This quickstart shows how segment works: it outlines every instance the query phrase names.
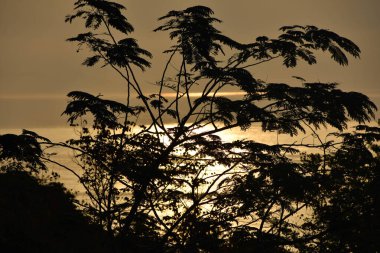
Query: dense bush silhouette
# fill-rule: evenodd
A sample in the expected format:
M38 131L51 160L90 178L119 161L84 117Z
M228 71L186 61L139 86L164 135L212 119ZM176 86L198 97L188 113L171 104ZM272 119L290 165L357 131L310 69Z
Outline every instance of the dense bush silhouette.
M6 173L0 173L0 248L1 252L63 252L109 252L110 246L106 234L100 226L89 224L89 219L84 216L76 207L73 202L74 196L67 191L60 183L41 183L41 181L25 172L8 172Z

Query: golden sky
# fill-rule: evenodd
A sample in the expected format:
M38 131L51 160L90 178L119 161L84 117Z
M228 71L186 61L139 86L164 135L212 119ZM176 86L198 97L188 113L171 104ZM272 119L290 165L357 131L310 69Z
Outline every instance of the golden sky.
M358 91L366 94L379 104L380 100L380 89L378 73L380 69L380 0L374 0L242 0L205 0L201 1L187 0L120 0L127 8L126 14L136 30L134 34L141 46L152 52L154 56L152 69L139 76L147 91L152 91L152 84L159 79L166 56L161 53L170 45L166 33L155 33L151 31L158 26L157 19L172 9L180 9L199 4L211 7L215 12L215 16L224 22L217 27L227 35L239 41L247 43L262 35L273 37L278 35L278 28L284 25L313 25L331 30L354 41L362 49L361 60L351 59L348 67L342 67L332 62L327 55L318 58L319 64L312 66L301 65L294 69L284 69L280 61L256 68L251 70L257 78L270 82L296 82L291 76L301 76L309 81L338 82L341 89ZM125 87L117 75L108 69L90 68L83 67L81 63L86 54L76 53L75 45L64 41L82 30L80 22L70 25L64 22L64 17L71 12L74 0L0 0L0 128L9 127L55 126L63 124L64 120L60 118L60 114L65 108L65 94L73 90L81 90L111 97L125 91Z

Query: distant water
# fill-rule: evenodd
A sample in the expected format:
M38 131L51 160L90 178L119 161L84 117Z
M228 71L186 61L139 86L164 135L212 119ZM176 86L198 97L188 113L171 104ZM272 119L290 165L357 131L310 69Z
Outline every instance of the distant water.
M262 132L262 131L259 125L255 125L246 131L242 131L238 129L224 131L219 135L223 140L228 141L238 140L240 139L253 140L260 143L264 143L272 145L275 144L301 144L299 143L308 144L318 144L318 140L311 132L292 137L282 134L278 134L275 132ZM71 138L75 138L76 134L73 128L66 127L64 128L31 128L27 130L33 131L49 139L54 142L63 142ZM70 172L56 165L52 165L51 168L60 174L59 180L69 189L71 189L80 193L83 190L78 182L77 178ZM73 151L63 148L56 148L47 151L59 153L51 158L79 172L78 167L76 167L73 161ZM327 136L328 132L338 131L331 128L324 129L324 128L317 132L323 141L332 140L332 137ZM9 128L11 129L0 129L0 134L10 133L19 134L21 133L22 129ZM303 148L299 150L303 152L307 151L318 152L318 150L310 150ZM348 131L353 130L354 124L349 124Z

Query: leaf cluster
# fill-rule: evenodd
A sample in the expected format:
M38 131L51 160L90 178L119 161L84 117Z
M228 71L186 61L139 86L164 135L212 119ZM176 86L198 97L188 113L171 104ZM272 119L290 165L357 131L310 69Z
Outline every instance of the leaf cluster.
M150 52L139 47L135 39L126 36L135 30L134 29L122 12L125 8L123 5L113 2L102 0L78 0L74 5L75 14L66 16L65 22L71 22L78 18L83 18L85 27L97 31L103 29L103 33L97 34L90 32L78 34L77 36L68 39L68 41L78 43L79 48L84 45L88 47L95 55L87 58L82 64L90 67L103 60L105 65L109 65L125 68L130 65L136 66L143 70L147 67L150 67L150 63L145 57L152 58ZM124 38L117 40L110 29L114 29L121 34Z
M44 156L42 146L40 142L50 143L51 141L31 131L23 130L22 134L18 135L14 134L8 134L0 135L0 161L2 165L1 170L9 168L10 170L19 169L23 170L26 168L33 172L37 172L41 170L46 170L46 165L41 161L41 157ZM6 165L8 162L8 166Z

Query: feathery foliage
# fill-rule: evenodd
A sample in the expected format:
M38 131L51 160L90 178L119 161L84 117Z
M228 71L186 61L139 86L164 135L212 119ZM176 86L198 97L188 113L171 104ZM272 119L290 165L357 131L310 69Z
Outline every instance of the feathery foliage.
M167 32L174 44L165 51L170 55L154 94L144 92L145 85L138 80L133 66L143 70L150 67L150 52L139 47L137 41L130 36L134 29L123 13L125 8L120 4L103 0L80 0L75 3L74 14L67 16L67 23L81 17L87 30L67 40L88 47L93 54L84 61L84 65L91 67L100 62L114 69L125 82L128 89L125 102L112 101L80 91L68 93L70 100L63 113L78 132L78 137L59 144L43 141L72 150L80 173L63 164L55 163L75 174L83 187L87 198L82 208L94 221L104 227L114 244L114 252L372 252L379 246L372 236L378 220L377 190L379 167L379 148L375 145L379 138L379 129L363 125L373 118L376 107L365 95L355 92L344 92L334 83L309 82L301 77L294 77L303 84L297 87L286 83L267 83L258 79L251 71L255 66L280 59L285 67L296 67L300 61L316 65L315 51L325 52L340 65L348 65L348 55L358 59L361 50L353 42L331 31L311 26L282 26L278 38L259 36L253 42L244 44L227 37L213 25L221 22L207 6L196 6L170 12L160 18L157 32ZM26 131L22 136L0 135L1 157L7 158L17 154L16 159L33 163L31 167L38 167L39 159L43 154L39 136ZM275 132L292 136L295 143L259 143L255 132L249 139L228 140L228 130L245 131L257 126L264 132ZM333 140L323 141L316 130L328 126L338 130ZM317 143L307 143L296 138L303 133L313 134ZM350 121L360 123L354 133L344 133ZM241 92L241 96L228 97L224 92L233 90ZM137 96L138 103L132 104L131 96Z

